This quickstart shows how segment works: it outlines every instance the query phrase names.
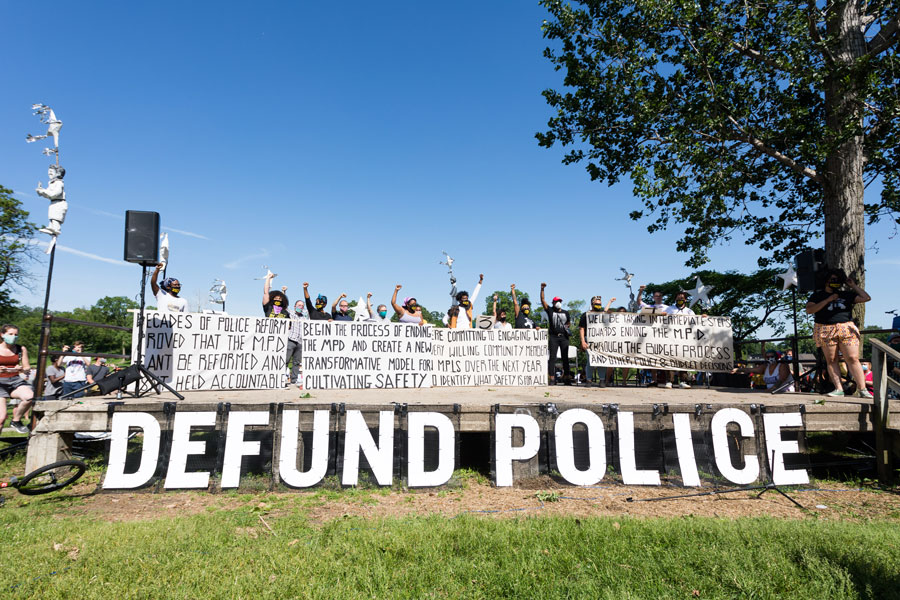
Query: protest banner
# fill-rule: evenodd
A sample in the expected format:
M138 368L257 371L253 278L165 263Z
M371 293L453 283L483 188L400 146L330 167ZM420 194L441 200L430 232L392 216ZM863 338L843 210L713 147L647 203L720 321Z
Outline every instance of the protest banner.
M302 384L304 389L371 389L431 387L432 355L432 327L402 323L349 322L303 321Z
M201 313L166 313L147 311L145 315L143 363L150 371L179 391L241 389L280 389L289 381L285 358L289 320L233 316ZM137 316L135 312L132 357L136 356L137 334Z
M730 319L726 317L691 315L658 315L622 313L587 312L586 317L585 339L588 344L588 355L591 367L618 367L717 372L729 372L733 367L733 338Z
M548 351L546 330L518 330L434 329L433 334L434 369L431 378L431 386L538 386L547 384L547 369Z

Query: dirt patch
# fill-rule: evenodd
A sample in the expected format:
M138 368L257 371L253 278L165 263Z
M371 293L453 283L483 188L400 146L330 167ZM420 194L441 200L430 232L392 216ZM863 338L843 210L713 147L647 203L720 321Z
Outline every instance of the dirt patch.
M860 490L848 487L806 488L786 491L804 508L799 508L776 491L767 491L758 498L758 492L744 491L676 499L667 497L697 492L691 489L632 487L614 485L579 488L559 485L549 478L537 478L528 481L528 487L498 488L479 482L471 482L458 489L412 490L337 490L320 489L284 492L232 493L180 492L93 493L95 486L83 486L68 493L81 497L82 501L59 512L58 519L70 515L84 515L111 521L147 520L219 510L253 509L264 515L273 528L279 516L301 512L315 523L349 516L371 518L437 514L450 518L465 514L496 518L555 515L583 517L598 516L673 517L690 515L721 518L758 517L835 519L850 520L881 519L900 520L900 493Z

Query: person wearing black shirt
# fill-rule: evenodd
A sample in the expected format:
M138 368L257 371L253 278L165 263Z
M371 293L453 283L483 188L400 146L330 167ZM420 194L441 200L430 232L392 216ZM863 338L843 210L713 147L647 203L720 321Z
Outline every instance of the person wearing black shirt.
M521 304L518 302L515 284L511 284L511 292L514 308L515 318L514 329L540 329L531 317L531 305L530 300L526 297L522 299Z
M828 396L845 396L841 379L838 351L842 354L849 373L856 383L858 396L865 398L872 398L865 385L865 379L859 359L860 333L857 326L852 320L852 309L854 304L871 301L871 297L840 269L828 269L825 274L823 289L816 290L809 298L806 307L806 313L814 315L814 338L817 346L821 348L825 357L828 374L835 388ZM843 289L845 284L850 289Z
M289 302L285 292L287 288L283 287L281 291L270 292L271 281L276 276L270 272L266 277L264 284L263 300L262 300L264 316L272 318L290 318L289 306Z
M349 313L349 304L346 299L346 294L342 293L332 306L332 313L334 321L352 321L353 319Z
M563 377L565 385L571 385L571 374L568 355L570 318L568 312L562 309L562 299L554 296L552 306L545 301L545 293L546 283L542 283L540 293L542 305L548 317L549 328L548 337L549 356L548 365L549 385L555 385L555 364L557 353L560 352L563 365Z
M321 294L318 295L314 306L308 291L308 282L303 282L305 301L310 320L333 320L331 314L322 310L327 304L327 297Z

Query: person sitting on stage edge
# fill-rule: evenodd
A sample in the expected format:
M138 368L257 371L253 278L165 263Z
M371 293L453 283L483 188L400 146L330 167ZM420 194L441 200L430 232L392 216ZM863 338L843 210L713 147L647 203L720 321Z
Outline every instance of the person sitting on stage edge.
M511 292L515 315L515 329L540 329L540 327L536 326L533 320L530 316L532 308L530 300L526 297L522 298L521 305L517 299L515 284L511 284Z
M849 372L856 384L858 397L872 398L865 385L865 380L859 360L860 334L858 327L852 320L852 308L854 304L871 301L871 296L859 286L840 269L831 268L826 270L822 289L817 290L809 297L805 312L814 315L814 338L817 346L821 348L825 357L828 373L835 389L827 395L833 397L845 396L838 361L838 350L842 353ZM842 290L845 284L851 289Z
M778 352L772 349L768 349L765 354L766 362L751 368L743 367L734 368L731 373L741 373L753 375L761 375L766 386L767 390L776 389L787 383L791 384L780 392L795 392L793 376L790 369L790 365L784 361Z
M308 282L304 282L303 285L305 301L310 320L333 320L331 314L322 310L327 304L327 297L321 294L318 295L314 306L311 300L308 290Z
M281 291L276 291L270 292L271 281L276 276L270 272L265 278L262 302L264 316L270 318L290 318L289 301L285 293L287 288L283 287Z
M157 285L157 279L160 272L166 265L160 262L156 267L151 278L151 289L157 301L157 311L162 313L173 312L187 312L188 303L186 299L178 297L181 287L180 281L175 278L166 278L161 284Z
M557 354L561 354L563 366L563 377L565 385L572 385L572 377L568 357L570 316L562 307L562 300L559 296L552 299L552 306L548 305L545 299L545 293L546 283L542 283L540 294L542 305L548 317L548 338L549 356L548 367L549 385L555 385L555 365Z
M6 397L20 402L13 409L11 427L19 433L29 433L28 429L21 420L31 407L33 403L34 392L26 380L31 369L28 357L27 348L16 343L19 331L17 327L6 323L0 330L1 339L0 344L0 400L2 400L2 419L0 419L0 430L5 421L7 412Z
M425 321L422 315L421 307L418 306L416 298L412 297L405 297L403 306L397 305L397 297L402 285L398 284L396 286L391 299L391 305L398 317L399 322L404 323L411 323L421 325L425 325Z
M349 312L349 304L346 299L346 294L342 293L332 306L332 313L334 321L352 321L353 319Z
M93 385L98 381L106 377L109 373L109 368L106 364L106 359L101 357L95 357L94 363L87 366L85 370L87 383ZM99 388L94 387L89 389L88 392L91 395L99 393Z
M387 316L387 307L383 304L378 305L377 310L373 310L371 299L373 293L369 292L367 295L367 310L369 314L369 318L368 321L381 322L389 322L390 319Z

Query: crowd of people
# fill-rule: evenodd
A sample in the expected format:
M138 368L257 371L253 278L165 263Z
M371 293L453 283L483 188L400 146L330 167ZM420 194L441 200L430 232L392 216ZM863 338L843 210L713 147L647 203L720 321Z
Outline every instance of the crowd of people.
M814 341L823 353L827 377L834 388L827 396L836 397L845 396L844 378L849 377L855 384L856 396L871 398L872 378L871 365L860 361L861 333L852 319L852 305L871 301L870 295L839 269L829 269L806 305L806 312L814 317ZM613 369L593 369L588 362L577 377L573 377L569 357L571 317L560 296L546 300L546 283L540 283L540 300L545 319L536 321L530 300L520 295L514 283L510 288L513 312L511 321L505 308L498 307L499 295L492 296L491 327L502 330L547 328L548 337L548 380L551 385L559 383L569 385L580 380L589 385L596 380L602 386L611 381ZM298 381L302 355L302 320L354 321L346 294L341 293L329 308L327 295L317 294L313 300L307 282L302 283L304 298L291 305L284 286L279 290L271 290L274 274L268 273L263 285L262 308L264 317L291 319L286 352L291 384ZM33 405L33 375L26 347L17 344L18 327L3 324L0 345L0 394L5 416L7 398L14 402L11 426L18 431L28 432L21 419ZM46 370L44 397L51 398L67 395L79 398L110 371L104 358L89 359L80 340L61 348L66 355L53 355ZM373 305L371 292L366 295L364 320L375 322L396 320L403 323L426 325L422 309L414 295L399 299L402 286L397 284L389 304ZM790 367L793 358L768 349L761 364L733 370L759 378L766 388L788 392L795 391L796 383ZM445 326L456 329L473 328L477 316L473 310L485 278L482 273L471 295L466 290L456 293L443 321ZM188 303L180 296L181 284L176 277L157 282L164 265L159 265L152 274L151 286L159 312L186 312ZM652 303L644 302L646 286L640 286L637 310L667 315L693 315L686 292L675 293L672 304L666 304L662 291L651 292ZM602 296L591 297L589 310L581 315L578 324L579 343L582 350L589 350L586 335L588 313L627 312L626 307L611 308L617 298L612 298L604 305ZM690 388L688 374L679 371L639 371L647 385L671 388L674 383L683 388ZM900 379L900 361L888 364L891 378ZM889 335L888 344L900 351L900 331ZM628 381L629 369L621 369L624 380ZM562 364L557 369L557 356Z

